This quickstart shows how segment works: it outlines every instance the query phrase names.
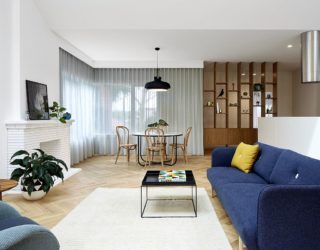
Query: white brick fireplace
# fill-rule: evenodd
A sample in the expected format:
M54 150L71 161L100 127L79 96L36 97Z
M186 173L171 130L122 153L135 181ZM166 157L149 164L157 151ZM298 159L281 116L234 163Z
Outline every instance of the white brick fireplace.
M15 167L10 165L10 158L17 150L25 150L30 151L39 148L45 151L45 152L63 160L68 165L68 172L65 172L65 179L78 172L79 172L79 169L71 168L70 163L70 128L72 121L65 124L55 120L45 120L41 121L15 121L6 123L7 133L7 177L10 178L11 173Z

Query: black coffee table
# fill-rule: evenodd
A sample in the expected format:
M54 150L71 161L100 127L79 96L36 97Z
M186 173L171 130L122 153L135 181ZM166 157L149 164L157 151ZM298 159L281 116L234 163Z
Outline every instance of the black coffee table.
M186 181L182 182L159 182L158 178L160 171L158 170L151 170L147 171L140 188L141 190L140 194L141 204L141 218L166 218L197 217L197 187L195 179L193 174L191 170L186 170ZM194 212L194 216L145 216L144 213L149 200L183 200L192 202ZM148 191L148 187L184 187L186 186L191 187L191 194L190 199L186 198L184 199L172 199L162 198L164 199L156 198L149 198ZM143 203L143 189L145 189L145 203Z

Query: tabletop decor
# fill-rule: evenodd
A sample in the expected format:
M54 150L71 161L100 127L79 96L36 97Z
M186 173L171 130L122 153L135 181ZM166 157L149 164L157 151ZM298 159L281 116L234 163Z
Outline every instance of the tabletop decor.
M56 118L62 123L66 123L66 121L71 119L71 114L67 112L65 112L66 110L67 109L63 107L58 104L58 102L54 101L53 104L53 106L49 107L50 111L50 117L55 118Z
M58 159L51 155L47 155L43 150L39 149L35 149L35 152L31 153L24 150L17 151L10 159L10 164L19 166L12 172L11 177L12 180L21 181L22 194L25 199L30 200L36 200L40 199L46 195L54 184L55 180L60 179L64 180L63 167L68 171L66 163L62 160Z
M155 127L162 129L170 125L165 121L166 120L161 119L160 118L158 122L153 122L155 123L148 124L148 127L153 128L157 128Z

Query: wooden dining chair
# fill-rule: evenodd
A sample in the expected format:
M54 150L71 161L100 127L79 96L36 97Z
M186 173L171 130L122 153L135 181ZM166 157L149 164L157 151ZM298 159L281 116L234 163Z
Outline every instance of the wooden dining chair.
M174 144L170 144L171 152L171 157L172 163L175 159L175 157L174 150L181 148L180 149L182 150L184 158L185 163L189 162L188 161L187 156L187 151L189 139L190 134L192 130L192 127L189 127L186 131L186 132L184 136L184 142L179 144L180 143Z
M164 162L165 154L165 141L164 132L162 129L158 128L149 128L145 130L145 136L147 145L146 146L147 159L146 164L148 163L150 167L150 163L152 159L153 161L153 156L155 152L159 152L162 167Z
M117 126L116 128L117 140L118 146L118 150L115 163L116 165L117 163L121 149L126 149L127 159L128 164L130 161L130 151L135 149L136 161L138 156L137 153L137 144L130 144L129 141L130 133L129 135L129 130L127 127L123 126Z

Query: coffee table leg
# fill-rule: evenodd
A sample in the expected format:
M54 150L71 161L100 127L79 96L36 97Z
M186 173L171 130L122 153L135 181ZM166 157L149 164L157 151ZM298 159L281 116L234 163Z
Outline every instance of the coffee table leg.
M147 205L148 199L149 199L148 196L148 186L145 186L146 192L146 200L144 204L143 203L143 186L141 186L140 189L140 193L141 205L140 203L141 207L141 218L144 218L144 215L145 209Z

